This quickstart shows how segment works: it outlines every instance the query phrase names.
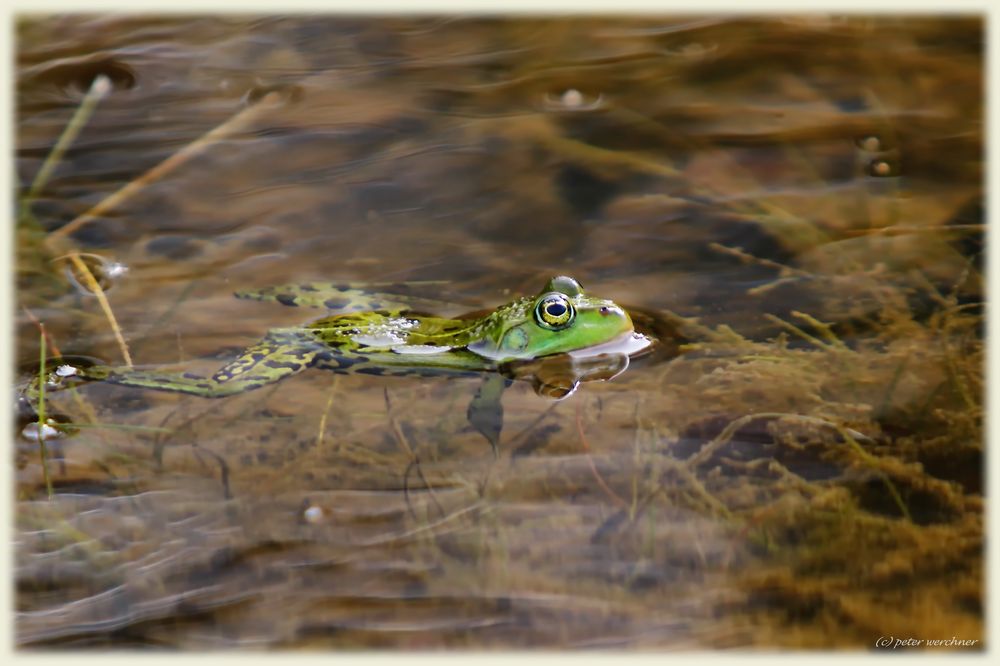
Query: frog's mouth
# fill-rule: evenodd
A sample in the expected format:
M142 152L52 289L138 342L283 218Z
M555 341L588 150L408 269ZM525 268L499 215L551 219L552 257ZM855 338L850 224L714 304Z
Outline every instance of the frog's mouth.
M619 355L632 356L647 349L652 346L654 340L630 329L620 335L606 342L582 349L567 352L572 358L589 358L602 355Z

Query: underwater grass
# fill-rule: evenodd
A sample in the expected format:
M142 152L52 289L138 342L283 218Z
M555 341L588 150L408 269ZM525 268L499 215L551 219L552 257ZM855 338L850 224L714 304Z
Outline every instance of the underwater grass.
M67 244L66 238L77 229L112 210L145 188L184 164L215 143L248 126L264 112L276 106L281 99L278 93L272 92L207 133L103 200L83 214L45 236L39 249L55 254L62 251L64 255L56 259L68 259L81 277L87 290L95 296L113 334L126 367L132 367L133 363L128 346L104 290L90 268L83 262L80 252ZM102 74L97 76L37 174L27 194L20 201L19 224L26 225L34 221L30 206L47 184L51 175L96 109L97 105L112 89L111 80ZM186 296L186 290L179 299Z

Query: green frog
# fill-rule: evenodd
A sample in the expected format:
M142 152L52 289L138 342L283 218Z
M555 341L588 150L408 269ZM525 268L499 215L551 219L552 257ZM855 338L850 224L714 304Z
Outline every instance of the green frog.
M352 287L318 283L290 285L236 293L236 297L272 301L291 306L328 308L339 312L300 326L270 330L263 338L207 378L191 374L102 365L60 364L49 375L46 390L56 390L79 381L95 381L216 398L245 392L268 385L312 367L338 372L391 376L408 375L486 375L486 379L469 408L469 419L495 447L501 418L499 396L512 379L533 379L539 393L558 398L570 394L581 380L610 378L627 367L628 355L649 346L650 340L636 333L628 313L612 301L588 295L574 278L559 275L549 281L537 295L518 298L483 315L446 318L422 314L413 308L414 299L403 300L387 294L372 294ZM547 379L535 360L560 355L571 360L560 364L560 377ZM25 401L34 408L38 402L37 380L23 392Z

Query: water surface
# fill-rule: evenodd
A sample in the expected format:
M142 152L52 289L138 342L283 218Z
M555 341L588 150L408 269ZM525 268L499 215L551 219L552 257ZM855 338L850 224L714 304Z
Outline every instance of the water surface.
M275 92L280 102L67 236L68 246L127 266L106 294L135 363L210 373L271 328L296 324L314 313L231 298L236 289L315 280L410 283L461 311L492 307L564 273L626 307L671 350L639 361L611 382L589 382L564 401L546 400L521 381L507 390L499 460L464 418L477 379L392 378L308 372L259 391L216 401L95 384L52 397L53 408L85 428L54 443L53 498L47 500L35 443L18 440L15 544L18 644L22 647L315 648L874 648L879 637L963 638L982 648L982 426L983 24L973 17L707 17L585 18L54 15L17 20L16 172L23 196L98 73L113 83L36 198L17 238L18 362L37 364L40 320L59 351L121 363L121 350L96 298L74 287L40 241L179 151Z

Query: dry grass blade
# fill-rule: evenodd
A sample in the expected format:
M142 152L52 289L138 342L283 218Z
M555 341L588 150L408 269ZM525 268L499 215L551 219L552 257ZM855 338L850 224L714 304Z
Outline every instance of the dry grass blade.
M107 319L118 344L124 360L128 368L133 366L129 351L119 326L104 292L96 279L77 253L73 252L68 255L69 259L80 273L87 285L88 289L94 293Z
M54 231L47 237L46 242L51 248L58 245L67 236L86 224L116 208L149 185L155 182L198 155L213 144L249 126L263 114L278 104L281 98L278 93L272 92L253 105L241 111L137 178L103 200L93 207L64 226Z
M44 325L40 321L28 307L22 307L22 310L29 320L38 327L44 340L53 354L51 356L58 357L62 356L61 352L50 334L45 330Z

